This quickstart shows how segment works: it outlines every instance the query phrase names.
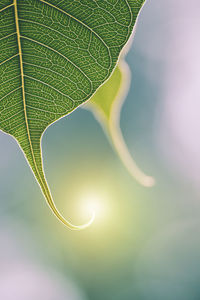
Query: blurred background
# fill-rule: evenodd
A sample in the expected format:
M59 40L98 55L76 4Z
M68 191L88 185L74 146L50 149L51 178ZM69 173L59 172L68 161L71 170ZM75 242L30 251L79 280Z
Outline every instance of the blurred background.
M135 39L126 59L132 71L132 81L130 90L122 111L121 120L122 132L130 150L139 165L146 173L155 177L157 182L153 188L144 188L133 180L113 150L100 126L89 111L80 108L48 129L43 138L43 150L46 175L57 206L66 218L77 224L85 222L90 216L90 208L94 205L97 213L95 222L87 230L79 232L70 231L60 224L50 211L30 170L16 142L10 137L0 131L0 299L7 300L96 300L200 300L200 294L200 110L200 35L199 0L184 1L180 0L147 0L138 21Z

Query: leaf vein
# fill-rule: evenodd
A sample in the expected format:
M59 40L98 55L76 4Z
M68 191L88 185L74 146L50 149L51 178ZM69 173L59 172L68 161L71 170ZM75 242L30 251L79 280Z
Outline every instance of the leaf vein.
M0 99L1 102L4 98L5 98L13 93L18 90L21 89L21 86L17 88L8 93Z
M74 20L85 27L97 37L98 37L105 46L107 48L109 56L109 62L110 64L108 70L109 68L109 72L112 64L112 59L110 50L108 46L102 38L91 28L86 24L72 15L65 11L44 0L40 0L40 2L42 2L51 7L61 12Z
M30 38L23 36L20 37L31 41L32 41L32 42L40 45L46 48L59 55L65 59L70 63L77 69L87 78L90 83L91 87L90 85L90 90L89 95L93 89L93 84L91 80L79 67L68 58L64 55L58 51L48 46L47 45Z
M0 66L9 61L13 58L19 55L19 53L16 54L9 58L0 63Z
M49 84L44 82L45 81L40 80L29 75L25 74L24 77L26 77L35 81L39 82L44 85L45 85L54 90L60 94L68 98L74 102L74 99L70 98L69 95L67 95L58 90L54 87Z
M0 13L5 10L13 6L15 4L13 3L5 7L0 10Z

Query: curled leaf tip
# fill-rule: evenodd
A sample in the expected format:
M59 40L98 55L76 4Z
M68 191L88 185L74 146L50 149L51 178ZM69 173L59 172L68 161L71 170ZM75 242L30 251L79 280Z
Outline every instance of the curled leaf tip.
M143 185L146 187L153 187L155 184L156 183L155 178L154 178L150 176L147 176L143 178Z
M58 220L68 228L72 230L77 230L77 231L85 229L90 226L93 222L95 218L95 211L92 211L92 214L90 219L87 223L80 225L75 225L65 219L60 213L56 207L54 202L53 201L52 197L51 199L47 199L47 202L55 216L59 219Z
M61 217L62 218L58 217L58 218L66 227L72 230L76 230L78 231L83 230L89 227L93 222L95 218L95 212L93 211L90 219L87 223L80 225L75 225L66 220L65 218Z

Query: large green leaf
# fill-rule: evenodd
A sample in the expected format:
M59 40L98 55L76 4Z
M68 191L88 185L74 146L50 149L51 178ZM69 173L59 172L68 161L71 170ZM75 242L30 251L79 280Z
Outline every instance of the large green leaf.
M144 0L17 0L1 0L0 7L0 129L14 137L19 144L31 168L50 207L59 220L72 229L81 229L88 225L75 226L68 222L58 211L54 203L44 174L41 150L41 138L43 133L48 126L60 118L70 113L82 103L89 99L97 89L110 75L116 64L120 53L130 36L137 17Z
M98 89L98 90L92 97L83 107L91 111L102 126L106 133L109 139L112 143L114 148L119 156L121 160L131 175L141 184L147 187L151 187L155 182L154 178L143 173L143 171L138 167L136 163L133 159L130 153L124 140L123 135L120 128L120 115L122 106L128 92L130 84L130 80L131 74L128 66L124 59L121 57L120 61L111 76L106 83Z

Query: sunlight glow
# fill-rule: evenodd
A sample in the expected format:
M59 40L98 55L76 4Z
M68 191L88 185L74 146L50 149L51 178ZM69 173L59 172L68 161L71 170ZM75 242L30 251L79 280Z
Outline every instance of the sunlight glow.
M105 199L106 198L101 195L100 195L97 193L90 193L86 194L81 197L81 212L84 216L86 212L87 213L92 211L95 217L99 219L100 218L104 217L106 212Z

